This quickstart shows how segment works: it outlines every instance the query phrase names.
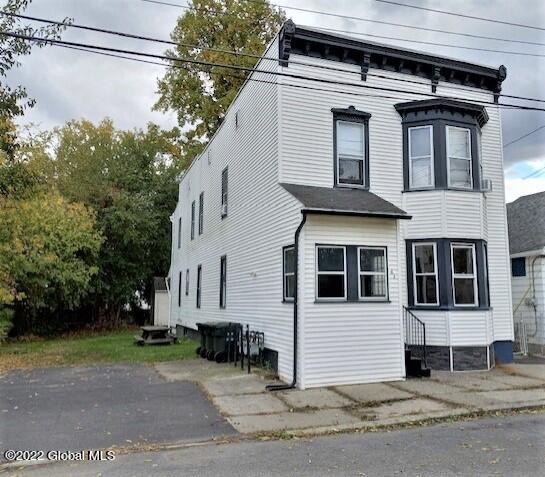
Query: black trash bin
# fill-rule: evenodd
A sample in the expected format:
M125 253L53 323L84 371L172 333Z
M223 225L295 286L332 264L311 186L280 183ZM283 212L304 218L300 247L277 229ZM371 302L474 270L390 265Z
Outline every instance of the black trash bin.
M197 353L203 358L210 360L214 360L219 363L227 361L234 358L236 344L236 340L241 329L241 325L237 323L227 322L208 322L204 323L196 323L201 335L201 346L197 349Z

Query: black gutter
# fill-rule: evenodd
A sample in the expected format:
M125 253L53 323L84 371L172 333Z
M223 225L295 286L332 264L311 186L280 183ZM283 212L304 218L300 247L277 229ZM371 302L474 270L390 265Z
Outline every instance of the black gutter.
M298 267L299 245L299 236L307 218L307 213L303 209L302 214L302 219L295 233L294 244L294 255L295 259L294 268L294 290L293 313L293 376L291 384L267 385L266 388L269 391L278 391L292 389L296 387L297 379L297 355L298 345L297 347L298 339L298 316L297 312L298 308Z

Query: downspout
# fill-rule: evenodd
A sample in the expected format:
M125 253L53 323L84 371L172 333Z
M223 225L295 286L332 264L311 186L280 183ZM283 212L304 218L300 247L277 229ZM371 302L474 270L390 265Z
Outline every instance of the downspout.
M295 233L294 244L294 255L295 259L294 268L294 290L293 313L293 365L292 382L289 384L269 385L265 388L270 391L278 391L292 389L296 387L297 379L297 373L298 331L298 268L299 246L299 237L307 218L306 210L302 210L302 219Z

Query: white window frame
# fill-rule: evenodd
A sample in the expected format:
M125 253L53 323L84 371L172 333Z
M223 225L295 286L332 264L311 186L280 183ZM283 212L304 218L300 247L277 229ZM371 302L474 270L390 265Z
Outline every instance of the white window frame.
M447 168L447 184L449 188L452 188L466 190L473 190L473 167L472 148L472 144L471 129L469 128L454 126L446 125L446 140ZM470 186L466 187L457 186L451 185L450 168L450 161L451 157L450 153L449 134L449 129L457 129L461 130L466 131L469 137L469 158L465 157L460 157L452 156L453 159L462 160L468 160L470 168Z
M336 133L335 157L336 161L335 168L336 166L336 185L340 187L359 188L367 188L366 179L367 175L366 166L366 142L368 139L366 136L366 127L364 122L352 121L338 119L335 121ZM362 145L362 156L339 154L339 124L343 123L346 124L355 125L359 127L361 131ZM340 155L343 159L354 160L360 160L362 163L362 176L360 184L354 183L341 182L339 165Z
M413 300L415 306L439 306L439 291L437 251L437 246L436 242L416 242L412 244L412 255L413 277ZM436 290L436 301L433 303L422 303L418 302L417 281L417 276L432 276L433 274L435 276ZM416 268L416 255L415 251L418 246L433 246L434 266L434 273L427 272L423 272L417 273Z
M285 272L286 256L286 252L289 250L293 250L294 254L294 261L295 259L295 246L287 246L283 248L283 260L282 264L283 270L283 300L286 302L293 302L295 297L287 297L286 294L287 289L286 280L287 276L295 276L295 270L292 272ZM295 267L295 262L293 266ZM295 289L294 292L295 294Z
M316 301L347 301L347 274L346 251L346 246L332 245L316 245L315 252L315 268L316 272L315 277L315 297ZM320 272L318 266L318 253L320 248L337 248L343 250L343 265L344 271L326 271ZM321 275L343 275L344 281L344 297L319 297L318 294L319 288L318 281L318 277Z
M357 249L358 273L358 294L359 300L364 301L383 301L388 300L388 273L387 252L387 248L382 246L358 246ZM361 262L360 251L363 250L382 250L384 254L384 272L361 271ZM361 276L384 276L385 284L385 294L382 296L367 297L362 295L361 284Z
M460 242L453 242L450 244L452 279L452 294L454 307L473 307L478 306L478 293L477 272L476 253L475 244ZM469 274L465 274L455 273L454 262L454 248L459 248L470 249L472 252L472 259L473 273ZM455 278L462 279L472 279L473 283L474 299L473 303L467 304L460 304L456 303L455 282Z
M433 189L435 186L434 157L433 125L426 125L422 126L409 127L407 132L408 136L408 157L409 189ZM411 156L411 131L419 129L429 129L430 151L430 155L420 156ZM424 186L417 186L413 185L412 180L412 164L413 160L423 159L427 159L429 157L431 164L431 177L430 175L431 183Z

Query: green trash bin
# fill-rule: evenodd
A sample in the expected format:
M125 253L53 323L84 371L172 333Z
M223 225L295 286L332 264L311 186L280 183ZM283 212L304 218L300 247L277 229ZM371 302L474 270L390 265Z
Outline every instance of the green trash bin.
M208 322L204 323L196 323L201 335L201 346L198 350L198 354L203 358L206 358L211 361L214 360L219 363L227 361L234 358L236 342L236 338L241 328L241 324L229 322Z

